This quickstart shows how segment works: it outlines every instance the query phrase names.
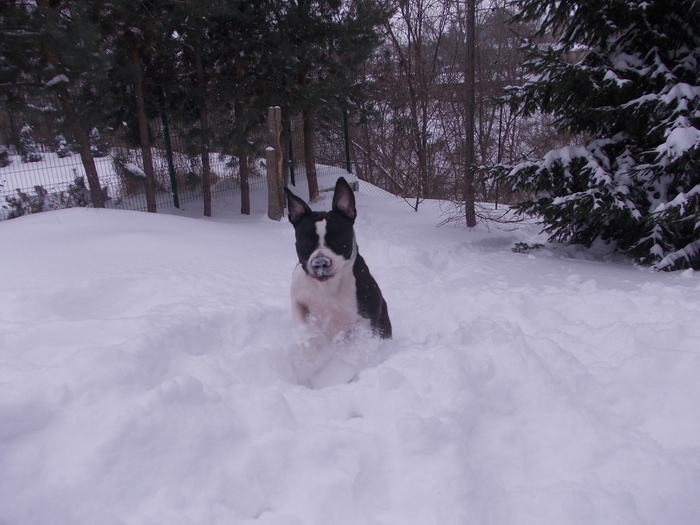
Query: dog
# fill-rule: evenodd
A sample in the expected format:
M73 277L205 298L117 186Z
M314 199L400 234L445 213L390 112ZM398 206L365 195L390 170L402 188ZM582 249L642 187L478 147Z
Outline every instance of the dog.
M354 223L357 215L355 199L352 189L344 177L340 177L337 181L333 195L331 211L324 212L312 211L309 206L286 187L289 220L295 229L296 247L299 263L292 274L291 295L293 319L298 323L316 326L331 340L340 335L349 334L359 326L367 326L374 335L387 339L392 337L392 329L386 302L377 283L370 273L368 266L359 254L354 231Z

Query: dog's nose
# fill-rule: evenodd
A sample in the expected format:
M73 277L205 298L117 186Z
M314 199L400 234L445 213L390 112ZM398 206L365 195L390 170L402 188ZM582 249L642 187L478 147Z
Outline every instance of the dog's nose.
M312 262L311 260L311 268L330 268L332 263L330 259L324 255L319 255L317 258L316 256Z
M330 276L332 263L331 259L325 256L320 255L316 257L311 261L310 265L313 273L317 276Z

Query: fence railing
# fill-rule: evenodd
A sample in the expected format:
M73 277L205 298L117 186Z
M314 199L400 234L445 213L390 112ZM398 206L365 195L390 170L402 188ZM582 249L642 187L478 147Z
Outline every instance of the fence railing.
M85 174L79 155L48 131L55 128L50 123L41 121L41 115L32 115L30 120L21 124L27 132L23 134L24 145L9 144L8 136L17 135L16 128L23 115L11 115L12 119L0 118L0 134L6 144L0 144L0 219L12 218L26 214L62 208L90 205L90 194L86 187ZM202 198L202 167L201 156L191 148L186 131L173 129L169 133L173 171L170 167L162 129L154 122L151 129L155 132L151 148L156 186L156 202L159 209ZM97 135L93 155L107 207L143 211L147 209L141 149L127 145L123 137L103 133L101 138ZM315 136L317 164L345 167L347 159L344 144L342 115L338 115L338 122L320 122ZM212 196L234 195L240 192L239 157L222 151L214 151L209 154ZM249 186L252 191L266 187L265 157L266 131L262 128L251 135L249 158ZM286 165L289 173L300 179L304 178L303 134L301 120L294 117L289 123ZM29 157L21 153L28 148L36 153Z

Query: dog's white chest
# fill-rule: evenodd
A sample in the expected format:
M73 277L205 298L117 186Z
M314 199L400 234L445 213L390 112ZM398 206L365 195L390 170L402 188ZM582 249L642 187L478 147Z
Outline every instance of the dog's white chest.
M325 335L331 339L342 333L347 333L364 320L359 314L357 301L355 277L350 266L326 282L320 282L308 276L300 265L295 268L292 278L291 296L293 313L296 321L305 322L320 329Z

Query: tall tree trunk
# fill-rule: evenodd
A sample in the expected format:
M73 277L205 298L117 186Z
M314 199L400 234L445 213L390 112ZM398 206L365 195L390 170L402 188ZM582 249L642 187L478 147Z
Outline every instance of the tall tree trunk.
M250 203L249 169L248 162L248 149L246 126L243 105L241 101L236 101L235 106L235 116L236 138L238 152L241 198L241 214L247 215L251 214Z
M248 150L247 115L242 101L237 96L234 106L235 130L235 139L238 151L241 203L241 214L246 215L250 215L250 190L249 179ZM235 76L238 81L242 83L244 78L243 57L239 56L236 60L235 65Z
M62 82L55 87L59 104L80 148L79 152L82 164L85 171L93 206L100 209L105 207L104 198L95 164L90 149L89 133L86 126L74 105L66 84ZM61 69L58 56L50 45L44 39L43 47L48 64L59 74ZM50 17L50 7L47 0L36 0L37 6L46 19Z
M146 112L145 98L143 88L143 73L141 59L138 46L135 40L135 35L128 35L130 56L136 76L134 80L134 91L139 125L140 145L142 156L144 171L146 173L145 192L148 212L155 213L157 209L155 190L155 180L152 157L148 119Z
M463 195L466 219L466 226L471 227L476 226L474 178L475 160L475 142L474 138L475 130L475 49L476 45L475 30L475 8L476 0L467 0L467 31L465 77L465 164Z
M314 119L315 111L313 107L308 107L303 110L303 126L304 148L304 155L306 168L307 180L309 191L309 200L312 201L318 200L319 192L315 160L314 129Z
M285 207L283 187L282 166L282 152L280 140L282 127L281 107L268 107L268 141L269 145L266 149L267 177L268 189L268 217L274 220L280 220L283 214Z
M239 154L240 186L241 190L241 214L250 215L251 211L250 196L249 170L248 159L248 147L246 143L240 147Z
M159 98L161 117L162 129L169 174L173 203L176 208L180 208L176 176L174 165L172 146L166 106L165 95L163 88L159 89Z
M204 216L211 217L212 213L211 178L209 155L209 134L210 128L206 92L206 84L201 52L201 48L199 34L195 36L194 49L194 58L196 70L198 101L200 116L200 125L201 129L200 140L202 163L202 190L204 205Z
M66 105L73 109L72 116L67 118L71 123L70 127L79 145L79 153L83 167L85 171L92 202L95 208L105 208L104 196L100 185L99 178L91 151L90 145L89 136L73 107L71 101L67 101ZM68 114L72 114L69 110Z

